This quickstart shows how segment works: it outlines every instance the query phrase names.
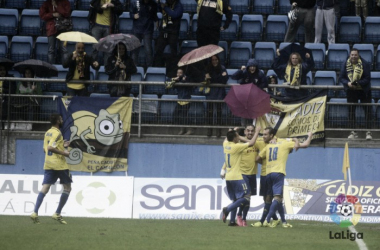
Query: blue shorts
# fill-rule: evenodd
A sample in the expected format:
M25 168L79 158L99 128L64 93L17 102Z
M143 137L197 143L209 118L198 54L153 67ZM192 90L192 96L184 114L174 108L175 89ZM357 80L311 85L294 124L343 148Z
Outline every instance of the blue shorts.
M283 190L285 175L282 173L271 173L267 175L267 184L268 190L267 195L272 195L270 196L279 195L283 196Z
M226 183L227 190L230 200L234 201L238 199L242 198L247 195L249 195L248 188L246 182L243 180L227 180Z
M267 180L267 176L260 176L260 187L259 194L260 196L264 196L265 197L268 193L268 187Z
M256 175L246 175L242 174L242 176L247 185L248 189L249 189L248 191L250 192L251 196L257 194L257 186Z
M70 172L67 168L66 170L45 170L44 173L44 177L42 185L43 184L55 184L58 178L60 179L60 184L65 184L72 183L72 177Z

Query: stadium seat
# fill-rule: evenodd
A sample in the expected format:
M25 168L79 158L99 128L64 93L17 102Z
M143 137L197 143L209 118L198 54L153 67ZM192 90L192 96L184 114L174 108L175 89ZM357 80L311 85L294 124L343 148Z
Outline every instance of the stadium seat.
M157 119L159 110L159 101L157 100L143 100L146 99L158 99L158 95L154 94L142 94L141 117L141 122L144 123L157 123ZM133 112L138 114L139 112L139 102L134 100L133 105Z
M105 69L104 66L101 66L98 71L96 78L96 80L102 81L106 82L103 84L97 84L95 90L96 88L95 92L100 93L109 93L108 87L106 83L108 80L109 77L110 76L105 73Z
M254 49L253 53L253 57L257 60L259 64L259 68L267 69L271 68L271 64L272 64L275 57L276 51L276 46L274 42L257 42Z
M26 60L31 58L32 57L33 39L31 36L13 36L11 41L10 50L10 59L15 62L18 62Z
M380 87L380 72L378 72L372 71L371 74L371 86L374 87ZM380 90L373 90L371 91L372 95L372 98L379 99L380 97Z
M18 30L18 22L19 18L18 11L17 9L1 9L0 7L0 35L16 35Z
M180 55L182 55L186 54L194 49L196 49L198 47L197 42L196 40L185 40L183 41L182 42L180 51Z
M375 68L376 67L375 69L379 71L380 71L380 44L377 48L376 57L376 64Z
M379 128L380 128L380 106L377 106L376 112L375 115L375 119L376 127ZM377 103L380 104L380 100L379 99Z
M21 14L20 27L19 35L26 35L37 36L42 34L42 22L39 15L39 10L32 10L24 9Z
M260 41L262 40L263 26L263 16L261 15L243 15L241 25L241 35L240 40L245 41Z
M244 14L248 14L250 11L250 0L232 0L234 1L230 1L229 5L234 13L241 15Z
M183 13L183 15L181 19L180 30L179 39L183 40L184 39L188 39L189 37L190 21L190 17L188 13Z
M122 15L119 16L119 25L118 29L119 33L128 34L133 34L133 21L131 17L129 12L123 12Z
M310 49L312 52L313 57L314 61L315 64L314 69L319 70L324 69L325 62L326 48L324 43L306 43L305 46L305 48Z
M174 123L174 114L175 108L177 104L177 101L160 101L160 119L161 123L168 123L170 124ZM176 95L162 95L161 99L176 100L178 100L178 96Z
M347 59L349 55L350 51L349 45L347 44L330 44L328 48L327 61L326 59L327 63L326 69L331 70L340 70L342 65Z
M189 124L194 125L203 125L205 122L205 106L203 102L192 102L191 101L189 110L188 112ZM197 96L193 95L192 94L191 99L198 100L206 100L206 97L204 96Z
M157 82L164 83L166 79L166 69L164 68L153 67L149 67L146 72L145 77L145 81L150 82ZM147 94L155 94L160 95L165 94L165 86L163 85L145 85L144 93Z
M194 14L191 21L191 39L197 40L196 39L196 34L197 26L197 22L198 14Z
M58 103L59 99L55 97L61 97L64 95L60 92L55 92L49 91L51 92L43 92L43 95L49 96L53 96L52 97L46 98L42 98L41 101L40 110L40 114L39 118L42 120L47 120L50 118L51 114L59 112L58 111Z
M88 13L90 12L86 11L75 10L71 13L71 17L73 25L73 31L78 31L89 34L90 32L90 27L89 22L87 19Z
M14 70L10 70L9 69L8 74L11 75L15 77L22 77L22 76L18 71Z
M285 15L269 15L267 20L266 27L266 41L275 41L280 42L284 41L284 40L288 25L288 17Z
M243 65L246 65L247 61L252 57L252 44L249 42L245 42L233 41L230 47L230 49L229 68L239 68Z
M378 16L374 17L370 17L370 16L366 18L364 26L364 39L363 39L365 43L372 43L376 44L380 43L380 17Z
M314 85L323 85L336 86L337 84L336 76L336 72L334 71L317 71L314 78ZM329 91L328 89L328 97L331 98L335 97L335 91L330 89Z
M139 81L139 82L144 80L144 68L142 67L137 67L137 73L133 74L131 77L131 81ZM131 89L131 93L135 95L139 94L139 85L135 84L133 84Z
M233 41L237 40L238 36L239 24L239 17L237 14L233 14L232 20L228 28L228 29L225 30L220 32L220 39L222 40ZM222 22L221 26L223 26L226 20L226 16L224 15L223 14Z
M78 0L77 3L77 10L84 10L88 11L90 7L91 0Z
M252 11L253 13L264 14L272 14L274 13L275 1L273 0L262 0L258 1L253 1L253 7Z
M339 42L342 43L357 43L361 42L361 27L362 25L360 16L343 16L340 21L339 38Z
M218 55L222 65L226 65L227 63L228 48L228 44L227 41L219 41L218 46L222 47L225 50L217 54Z
M183 4L183 9L184 13L194 13L196 12L197 4L194 0L181 0L182 6Z
M291 9L291 5L289 1L287 0L278 0L278 9L277 14L279 14L283 15L288 13Z
M368 127L367 121L365 115L365 106L356 106L355 111L355 122L356 126L366 128ZM372 107L370 107L370 112L372 117L375 117L376 113L376 106L372 105ZM372 99L371 102L373 104L375 103L374 99ZM360 101L359 99L359 103L361 103Z
M230 77L236 72L237 72L238 69L226 69L228 74L229 78L227 82L227 84L233 84L231 85L236 84L240 83L239 82L238 80L234 80ZM226 90L227 92L227 89Z
M347 105L328 105L328 127L333 128L343 128L348 127L349 123L349 106ZM333 98L328 102L333 103L347 103L347 102L346 98Z
M6 36L0 36L0 58L6 58L8 55L8 37Z
M27 7L27 1L25 0L6 0L4 1L5 3L4 7L7 8L14 8L23 9Z
M287 46L293 43L287 42L281 42L279 45L278 49L281 50L283 49ZM295 44L300 45L300 44L301 43L295 42Z
M44 36L38 36L35 43L35 48L34 52L35 56L36 59L48 62L48 38Z
M90 97L101 98L106 97L106 98L110 97L110 94L106 93L92 93L91 92Z
M47 84L47 90L50 92L64 92L64 94L67 90L67 84L64 82L53 82ZM57 65L53 65L57 68L58 72L58 76L56 77L51 77L51 79L66 79L67 71L68 73L68 68L64 69L62 65L56 64Z
M354 44L353 47L354 48L358 49L360 57L361 57L370 64L370 69L374 68L373 67L374 61L374 45L372 44Z

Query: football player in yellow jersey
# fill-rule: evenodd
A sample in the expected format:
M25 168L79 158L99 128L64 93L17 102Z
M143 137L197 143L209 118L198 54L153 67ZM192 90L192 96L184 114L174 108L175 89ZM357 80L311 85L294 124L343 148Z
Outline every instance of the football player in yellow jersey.
M72 179L65 158L69 156L69 152L64 149L69 146L70 142L68 141L64 141L60 129L63 124L63 120L61 114L51 114L50 120L52 127L45 133L43 150L45 154L44 173L43 185L38 195L34 211L31 216L34 223L39 224L38 211L46 194L48 193L50 186L56 182L58 177L64 189L61 195L57 210L53 215L52 218L63 224L68 224L63 219L61 215L61 211L68 199L71 189Z
M255 134L249 142L245 143L239 143L240 140L245 140L241 137L239 137L238 133L234 130L228 131L226 140L224 141L223 145L225 157L226 173L225 177L226 181L227 190L230 200L234 202L228 206L223 208L223 222L225 222L228 215L231 211L236 211L237 207L242 207L249 203L250 197L250 192L245 181L244 180L241 171L240 166L243 152L249 147L254 145L258 136L260 130L259 126L256 130ZM235 220L235 216L231 216L229 226L236 226Z
M275 196L270 208L267 217L263 224L264 227L273 226L269 223L274 213L278 210L279 214L280 214L283 227L287 228L292 226L286 222L285 218L284 209L282 205L283 189L284 183L286 164L288 157L289 153L294 149L298 150L298 148L307 148L310 144L312 137L312 133L308 132L308 138L302 143L298 143L298 140L290 139L278 139L277 142L268 144L259 154L256 159L256 161L261 162L262 158L267 160L266 173L267 174L266 181L269 188L267 195ZM266 143L270 142L274 136L276 131L272 127L268 127L264 129L263 138Z

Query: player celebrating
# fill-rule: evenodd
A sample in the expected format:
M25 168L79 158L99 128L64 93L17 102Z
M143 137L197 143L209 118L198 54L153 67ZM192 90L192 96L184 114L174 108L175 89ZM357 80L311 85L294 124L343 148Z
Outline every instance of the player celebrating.
M63 219L61 215L61 211L68 199L71 189L72 178L64 157L68 157L70 153L64 149L69 146L70 142L66 141L64 142L60 129L63 124L63 120L61 114L51 114L50 121L52 126L45 134L43 147L45 154L44 173L43 186L38 195L34 211L31 216L31 218L35 224L40 224L38 216L38 211L46 194L48 193L50 186L56 182L59 177L60 183L63 184L64 189L61 195L57 210L53 215L52 218L63 224L68 224Z
M271 205L266 219L262 225L265 227L275 227L276 225L269 223L274 213L278 210L281 217L282 224L284 228L293 227L288 223L286 222L285 217L284 209L282 205L283 192L286 164L289 154L294 147L297 151L298 148L307 148L310 144L312 135L309 131L307 140L302 143L298 144L298 140L294 141L290 139L279 139L274 143L268 144L259 154L256 159L256 161L261 162L262 158L267 160L266 173L267 174L266 181L269 188L267 196L268 195L274 196L274 199ZM264 141L268 143L272 140L275 134L275 130L271 127L267 127L264 131L263 136Z

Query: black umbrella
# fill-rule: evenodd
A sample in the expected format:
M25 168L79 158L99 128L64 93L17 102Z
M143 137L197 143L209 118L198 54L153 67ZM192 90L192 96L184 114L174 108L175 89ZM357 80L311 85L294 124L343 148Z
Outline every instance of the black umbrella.
M314 61L313 57L312 52L311 50L304 47L296 43L292 43L280 50L279 63L281 65L285 64L286 65L288 63L290 55L295 52L299 53L303 61L307 60L306 59L305 55L307 54L305 53L309 53L312 64L312 68L314 68ZM281 78L281 76L285 73L281 72L277 72L275 68L274 69L273 65L272 63L272 67L278 76Z
M24 74L26 69L31 69L37 77L54 77L58 76L58 71L56 67L49 63L40 60L30 59L14 64L14 68L22 74Z
M131 51L141 46L141 44L138 38L133 35L129 34L111 34L99 40L97 44L93 45L96 50L104 52L111 53L114 49L119 43L123 43L128 51Z
M6 58L0 58L0 65L5 67L8 71L9 70L13 67L14 63L14 62Z

